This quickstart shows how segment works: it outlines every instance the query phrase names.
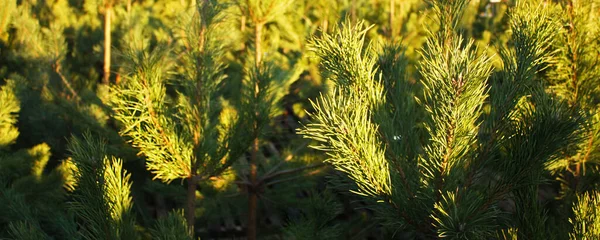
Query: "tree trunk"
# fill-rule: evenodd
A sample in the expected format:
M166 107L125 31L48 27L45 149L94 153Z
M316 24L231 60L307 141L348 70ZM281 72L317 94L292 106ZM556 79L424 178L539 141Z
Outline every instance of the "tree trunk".
M249 188L248 215L248 219L247 240L256 240L257 230L257 204L258 200L257 191L257 158L259 147L259 141L258 124L255 119L254 126L254 140L251 154L250 165L250 179L251 185ZM260 71L260 69L262 58L262 53L261 46L263 23L254 19L255 25L255 63L256 71ZM254 93L255 101L258 101L259 87L259 79L256 79ZM259 112L258 111L254 113L257 120L258 118Z
M188 229L190 236L194 236L195 211L197 180L195 175L193 175L188 178L187 198L186 201L185 215L188 226Z
M252 151L250 166L250 177L251 185L248 190L249 195L248 206L248 217L247 240L256 240L257 232L257 205L258 199L256 190L257 190L256 182L257 176L257 162L256 164L257 159L258 149L259 144L258 137L256 137L253 144Z
M112 5L108 4L105 6L105 10L104 25L105 25L104 32L104 69L103 84L107 85L109 84L110 76L111 54L111 27L112 9Z

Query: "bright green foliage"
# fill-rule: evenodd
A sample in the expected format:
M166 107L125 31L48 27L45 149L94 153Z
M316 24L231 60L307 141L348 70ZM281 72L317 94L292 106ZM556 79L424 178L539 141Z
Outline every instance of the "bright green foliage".
M240 237L250 224L244 219L254 209L258 239L439 239L598 239L596 211L600 186L600 93L598 0L516 0L493 2L486 0L149 0L0 0L0 239L185 239L214 236ZM111 89L102 83L104 20L108 6L112 8L112 30ZM307 188L342 190L331 195L318 191L305 198ZM106 138L106 144L86 136L86 132ZM305 140L292 131L302 123ZM320 167L324 157L337 171ZM68 137L74 155L69 158ZM304 147L312 141L316 150Z
M600 14L597 13L600 8L600 2L596 0L565 0L561 2L561 9L559 18L564 28L560 29L557 39L556 48L559 54L556 60L557 61L550 74L551 91L567 101L572 105L576 105L585 109L594 108L600 101L600 88L599 84L600 72L597 68L597 56L599 52L599 45L598 36L600 36L600 29L597 28L600 23Z
M168 182L178 178L185 178L191 175L192 145L183 138L179 138L174 131L175 123L165 109L165 89L163 81L162 69L166 61L158 56L158 51L149 54L141 53L137 69L132 69L136 74L131 77L124 88L116 90L115 109L118 118L124 125L123 134L129 135L132 139L135 147L140 148L148 159L148 168L155 173L157 178Z
M334 81L340 86L331 93L331 98L322 97L320 103L314 106L317 113L313 116L316 122L308 125L309 129L306 133L314 132L315 139L329 143L315 147L320 150L327 151L332 165L337 168L348 173L357 173L349 175L357 182L359 189L358 193L372 196L381 194L390 195L390 182L387 162L384 155L384 149L378 146L377 127L371 123L370 109L384 101L382 83L374 80L374 73L375 57L362 57L364 35L365 31L361 31L362 23L354 27L347 27L333 35L325 34L321 41L315 43L316 53L323 58L322 63L323 67L332 73ZM365 148L357 149L360 144L364 144ZM336 112L327 113L331 110Z
M554 173L561 185L560 192L557 199L564 201L562 209L557 210L575 214L569 223L573 224L571 239L591 239L598 238L600 234L596 228L598 220L591 216L597 207L597 192L600 186L596 183L600 177L600 115L598 111L600 104L600 71L597 66L598 62L600 31L598 27L600 20L600 2L596 1L563 0L556 4L556 12L554 17L563 26L554 37L555 44L552 49L556 54L555 63L549 68L546 80L549 84L548 91L567 102L572 111L581 111L587 120L579 126L579 139L569 143L568 148L547 165L547 169Z
M131 184L127 172L122 170L122 161L118 159L110 159L104 156L106 151L103 143L90 136L85 136L83 141L77 138L72 138L70 142L70 149L76 167L75 176L77 187L73 195L74 199L70 206L77 218L81 236L85 239L136 239L136 235L133 216L131 212L132 204L130 193Z
M563 192L567 194L570 190L583 191L592 186L584 183L588 181L593 182L600 174L599 168L600 154L600 115L598 108L600 101L600 71L597 66L600 43L598 39L600 32L598 25L600 21L600 16L598 12L600 5L599 1L562 1L562 13L567 12L557 17L565 27L556 36L557 42L555 49L558 53L555 65L550 69L549 74L550 91L559 97L566 100L573 109L583 111L587 116L587 122L581 126L581 141L571 143L569 150L559 157L548 166L549 170L560 174L559 178L564 182ZM568 181L569 175L575 176L575 182Z
M15 125L17 121L17 114L20 110L20 103L17 99L15 94L13 90L15 86L15 82L9 80L0 90L0 149L4 148L11 144L15 141L19 134L19 132Z
M427 170L424 176L428 184L432 186L442 184L447 175L456 174L460 176L464 174L465 161L474 154L477 140L478 127L484 101L487 97L487 88L485 83L491 72L491 66L487 57L483 56L477 57L474 52L469 50L472 46L472 42L467 43L459 36L448 34L427 41L423 51L424 58L421 64L420 72L423 76L422 84L424 89L423 105L431 117L426 123L426 128L430 135L430 143L424 147L425 157L421 160ZM440 17L440 22L451 22L451 20ZM442 31L451 31L451 28ZM459 15L452 18L460 18Z
M157 49L150 51L133 49L127 55L130 59L131 65L130 74L124 84L115 88L113 103L117 119L123 123L122 133L131 138L132 142L147 158L147 167L161 180L167 182L180 178L187 178L191 176L199 176L204 179L217 175L233 162L244 150L244 127L235 111L227 110L223 99L219 97L218 87L223 79L222 70L221 49L219 43L211 37L214 29L219 27L218 22L212 22L214 16L207 15L202 11L209 11L210 6L201 6L190 22L201 21L202 27L192 23L185 41L189 49L182 49L183 61L176 65L181 69L173 69L174 65L167 49ZM167 94L169 80L176 86L177 93L172 96ZM181 74L169 75L171 70L177 70Z
M578 201L573 207L574 213L574 217L570 219L571 224L573 224L573 230L570 235L570 239L576 240L580 240L597 239L600 235L600 210L598 207L600 204L600 192L594 192L592 193L584 193L582 196L578 197Z
M1 2L0 0L0 5L4 7L0 10L0 41L2 37L2 36L6 30L6 28L9 24L11 20L12 14L16 7L16 0L2 0Z
M362 47L366 30L362 25L344 26L333 35L325 34L314 41L313 46L324 67L336 83L336 89L314 103L313 122L300 132L319 143L312 147L325 151L329 157L328 162L355 182L357 187L349 190L373 200L369 205L391 232L409 232L415 238L486 239L497 236L501 230L510 228L505 221L511 216L497 208L498 200L509 199L515 202L515 228L519 238L536 239L547 234L537 198L537 186L541 182L545 164L566 144L577 139L575 134L581 119L572 113L566 105L544 93L543 86L534 81L537 73L547 66L551 36L557 25L553 22L538 21L549 15L549 8L525 3L517 5L511 16L514 48L502 51L503 68L493 73L490 58L476 53L472 41L465 40L457 33L467 1L435 1L432 6L440 29L436 32L431 32L422 51L422 60L419 65L421 93L416 95L417 105L395 88L410 88L404 77L406 67L400 48L386 47L380 65L376 66L371 47ZM394 114L406 107L416 109L415 113L418 117Z

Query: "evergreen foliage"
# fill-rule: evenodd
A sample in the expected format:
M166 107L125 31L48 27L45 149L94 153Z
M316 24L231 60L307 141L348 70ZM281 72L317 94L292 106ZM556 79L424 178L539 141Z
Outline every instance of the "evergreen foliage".
M170 1L148 0L0 0L0 239L394 239L600 239L597 212L600 187L600 129L598 67L600 2L596 0L343 0L188 0Z
M597 192L594 194L590 194L586 193L578 199L578 203L574 207L574 217L569 220L573 225L573 230L570 235L570 239L593 239L600 236L600 221L598 211L598 201L600 196Z
M355 182L357 187L349 190L374 200L370 205L392 232L409 231L417 238L487 239L497 235L500 229L511 227L503 220L512 217L497 208L499 200L509 199L515 203L513 219L519 238L540 239L546 236L543 211L537 200L538 186L543 180L544 167L562 147L578 139L578 129L581 119L562 102L546 94L542 85L536 81L536 74L547 67L551 56L548 50L558 26L554 21L543 21L549 17L551 8L527 3L519 3L511 14L512 39L514 48L502 51L503 68L493 74L490 59L484 55L477 55L472 42L464 40L458 31L463 12L467 5L467 1L435 1L433 8L440 30L431 33L423 49L419 70L423 92L417 99L417 105L425 110L424 118L417 120L423 122L424 135L399 135L396 129L421 127L405 125L416 122L410 117L404 123L402 117L392 118L395 100L386 103L385 99L407 99L400 96L382 97L399 91L382 87L389 63L378 69L372 48L363 47L366 29L362 25L344 26L333 35L325 34L313 43L316 53L322 60L322 64L336 84L335 90L315 101L314 123L308 124L300 133L320 143L313 148L325 151L329 157L328 162ZM413 150L401 151L410 143ZM487 105L491 110L486 113L483 108ZM384 62L397 61L393 58ZM398 67L407 65L399 62Z
M173 59L162 46L152 50L132 48L126 55L130 63L128 79L121 85L116 87L113 102L115 116L123 125L122 134L130 137L133 144L147 159L147 167L155 176L154 178L168 183L176 179L188 179L188 207L186 211L187 224L192 230L194 225L196 186L197 182L206 180L221 173L243 154L249 145L250 137L244 131L249 128L249 121L247 114L227 108L227 102L219 96L219 88L223 79L222 47L212 36L219 23L217 10L219 6L212 2L205 2L196 6L197 10L189 21L184 46L180 46L182 57L173 76L168 74L176 66L168 64ZM172 96L166 93L170 83L176 93Z
M0 148L5 148L10 145L14 143L19 134L19 132L15 125L17 121L17 114L20 110L20 102L18 101L14 92L15 82L13 81L9 81L0 89L0 104L2 104L0 108L0 134L2 137L0 140Z
M136 239L134 220L131 210L132 206L132 200L130 194L131 183L129 174L122 169L122 161L118 159L110 159L105 156L106 151L103 143L90 136L85 136L83 141L77 138L72 138L70 142L70 149L76 169L74 176L77 186L70 207L78 220L79 232L83 239Z
M598 43L597 36L600 36L596 24L599 20L596 12L599 8L597 1L564 1L561 6L562 10L567 12L558 19L564 26L555 37L557 42L554 48L557 52L556 63L549 71L550 92L568 102L571 108L583 111L588 120L581 126L582 136L581 141L573 142L567 150L548 166L549 170L559 173L559 178L563 179L565 194L570 195L569 191L573 190L577 192L598 189L594 187L587 189L582 186L593 186L586 184L579 184L589 178L593 181L599 176L597 157L599 146L599 136L600 124L597 110L599 102L598 79L600 72L596 69L598 50Z
M167 217L159 219L158 220L155 225L155 229L152 229L150 233L151 233L153 239L168 240L175 240L194 239L189 236L188 231L188 227L185 219L182 213L175 212L171 212Z
M339 224L334 223L334 218L342 212L342 206L337 202L329 192L324 192L323 194L314 196L311 197L305 215L304 215L287 226L285 230L286 236L290 239L321 239L325 240L334 239L340 239L342 229Z

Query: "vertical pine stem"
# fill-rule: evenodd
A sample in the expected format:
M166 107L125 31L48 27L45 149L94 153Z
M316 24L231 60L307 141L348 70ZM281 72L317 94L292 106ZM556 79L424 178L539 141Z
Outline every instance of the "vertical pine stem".
M255 115L255 120L253 124L254 139L252 148L250 164L250 179L251 185L249 188L249 205L247 237L248 240L255 240L257 233L257 205L258 199L257 192L257 156L259 148L259 140L258 125L257 121L260 113L256 110ZM261 20L254 19L255 25L254 34L255 32L255 71L260 71L260 69L262 58L262 51L261 47L262 31L264 24ZM255 101L258 101L259 87L259 79L255 77L254 88L254 95Z
M571 63L570 69L571 71L571 83L574 92L572 97L569 103L573 108L577 108L578 104L578 97L579 99L578 92L579 87L578 78L578 54L577 37L578 33L575 24L575 15L574 4L572 0L567 2L568 28L568 32L567 39L568 47L571 53L570 57ZM577 158L577 162L575 167L574 180L574 184L576 191L579 189L579 184L581 176L581 166L587 156L587 153L583 160L579 157ZM591 145L593 139L593 138L589 140ZM589 145L588 150L592 148ZM579 153L578 156L581 156Z
M198 177L197 172L199 161L197 158L196 161L191 161L191 169L190 176L188 180L187 198L185 216L188 224L188 228L190 236L194 237L196 197L196 192L198 181ZM204 53L204 49L206 41L206 33L208 28L207 23L207 18L205 14L209 5L208 0L204 0L200 10L200 15L201 27L198 42L198 48L200 53ZM195 149L200 145L199 134L195 132L194 135L194 141ZM202 93L202 81L198 81L196 86L198 93ZM201 128L197 125L197 129ZM199 101L198 104L202 104Z
M577 44L577 37L578 33L575 24L575 20L574 5L572 0L567 2L567 12L569 20L569 30L568 28L569 36L567 37L571 53L571 83L574 90L573 96L571 102L570 102L572 106L576 106L578 103L578 97L579 99L578 92L579 87L578 78L578 52L579 50Z
M186 220L188 225L188 229L190 236L194 237L195 213L196 197L197 179L195 175L191 174L188 180L187 195L185 213Z
M248 219L247 240L256 240L257 230L257 205L258 199L256 191L257 166L256 162L257 158L258 148L259 144L258 137L255 137L252 148L251 156L250 169L250 178L251 184L249 187L249 196L248 205L249 209L248 215ZM256 122L254 128L256 132Z
M107 85L109 84L110 76L111 54L111 33L112 3L108 2L105 6L104 27L105 25L104 32L104 69L103 84Z
M258 70L260 66L262 59L262 53L261 44L263 24L262 22L256 22L255 27L255 64L256 70ZM258 89L255 89L255 94L258 94ZM255 84L258 85L258 83Z
M243 33L246 31L246 16L244 15L242 15L240 21L240 32ZM246 48L246 45L244 41L241 41L241 52L244 52Z

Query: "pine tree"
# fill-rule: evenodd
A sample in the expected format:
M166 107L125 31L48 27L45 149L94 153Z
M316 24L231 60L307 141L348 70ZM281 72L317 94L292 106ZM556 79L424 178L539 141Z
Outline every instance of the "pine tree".
M420 239L448 238L455 239L483 239L496 238L505 228L525 239L543 239L547 233L541 207L536 199L545 164L566 144L577 139L576 131L581 118L573 114L564 103L546 94L536 74L548 66L551 41L558 28L556 22L538 21L549 16L550 8L521 2L511 12L511 23L513 47L500 52L504 68L494 71L489 57L477 54L472 41L464 39L458 31L467 1L433 1L433 11L440 30L430 33L422 52L422 59L419 66L421 92L412 99L403 94L411 89L406 87L405 58L392 54L375 55L372 47L363 45L367 29L361 24L350 26L346 24L333 35L325 34L313 42L314 51L322 60L322 67L330 74L337 87L333 91L320 97L314 104L316 111L311 115L315 122L305 126L301 133L318 142L312 147L326 152L329 157L328 162L351 179L355 185L349 190L364 197L381 221L392 233L411 236ZM514 215L498 208L499 200L507 199L515 203ZM410 110L423 114L422 119L411 116ZM505 220L511 219L513 224L507 224Z
M248 118L243 111L238 112L227 107L219 92L220 83L223 79L222 47L213 33L219 26L219 5L211 1L205 1L194 6L196 10L189 22L184 45L180 50L183 57L178 62L178 66L174 65L170 49L160 46L150 51L146 49L132 49L126 54L131 65L125 83L114 88L113 104L116 118L122 123L122 134L130 138L132 143L146 158L148 170L155 174L154 178L167 183L177 179L186 179L188 189L185 210L187 224L192 234L195 223L195 208L197 184L221 173L243 154L249 145L249 137L246 133ZM171 70L177 70L179 74L169 75ZM167 89L173 89L176 93L168 94Z
M599 153L600 147L600 116L598 109L600 102L600 93L599 82L600 72L597 67L600 42L598 40L600 33L598 26L600 22L600 1L591 1L564 0L554 4L558 13L554 16L563 26L555 37L556 44L553 49L558 52L554 64L548 71L546 80L549 84L548 91L567 102L572 111L581 111L586 117L585 121L579 127L580 138L572 143L546 166L556 177L561 185L560 192L557 197L560 201L557 212L570 215L574 214L570 222L573 228L570 239L592 239L600 236L597 230L598 219L591 217L596 207L597 196L600 189L597 182L600 177ZM564 221L557 220L557 222L566 225ZM569 229L571 225L560 229ZM565 234L564 231L557 234Z
M582 141L575 143L557 159L549 165L549 169L556 172L562 172L562 177L567 185L564 190L566 191L570 188L575 191L587 191L590 186L593 190L593 185L585 184L586 174L592 181L599 176L598 165L600 145L600 116L597 110L600 103L600 90L599 83L600 72L597 68L598 49L599 45L597 37L600 33L596 23L600 23L600 16L597 12L600 7L600 3L596 1L563 1L560 6L562 11L567 13L557 17L565 27L560 32L556 37L557 43L555 47L558 54L554 67L549 70L548 82L550 83L549 90L554 94L568 102L574 110L582 110L588 116L588 120L582 126Z
M0 239L181 239L227 237L306 239L441 239L599 239L598 214L600 168L598 161L600 130L598 68L599 0L557 0L479 1L457 0L326 0L320 1L246 0L91 0L81 1L0 0ZM320 168L325 157L332 168ZM304 124L298 136L293 129Z

